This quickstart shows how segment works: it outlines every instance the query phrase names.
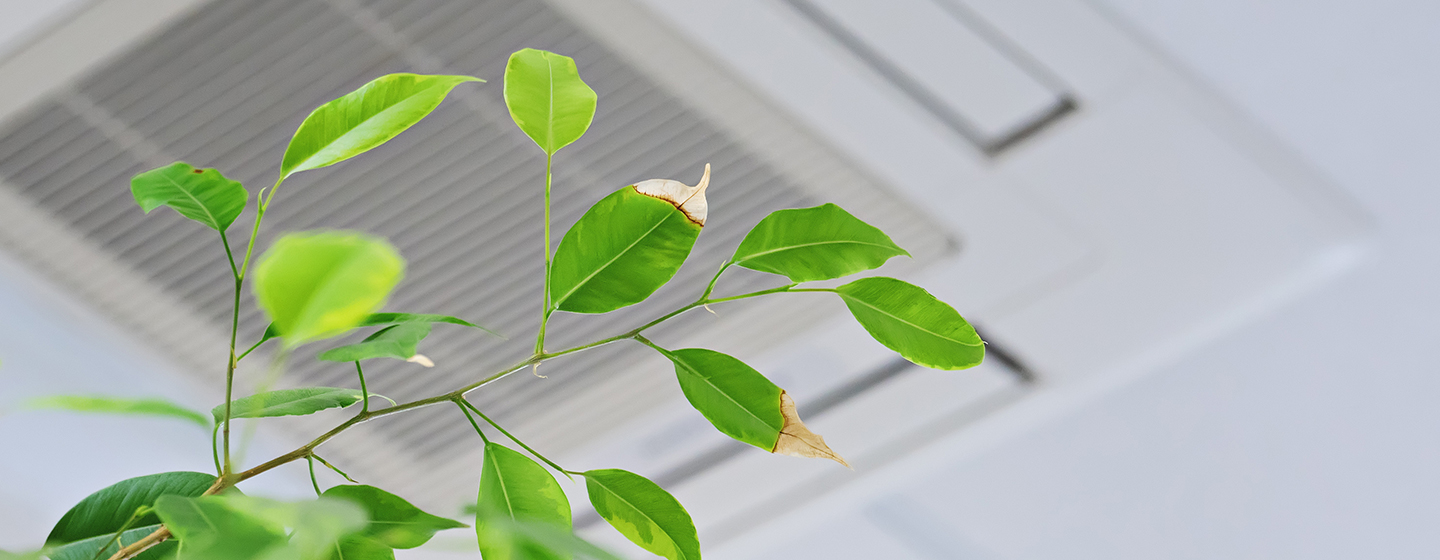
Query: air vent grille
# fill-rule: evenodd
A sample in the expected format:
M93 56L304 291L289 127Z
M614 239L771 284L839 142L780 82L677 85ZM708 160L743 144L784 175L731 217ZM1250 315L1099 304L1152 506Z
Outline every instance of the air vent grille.
M390 237L410 262L409 274L387 309L455 314L511 335L507 341L441 325L421 349L441 366L431 370L396 362L377 362L366 369L373 390L403 401L460 385L528 355L540 308L542 156L513 125L499 98L506 55L523 46L574 54L583 75L601 96L595 123L585 138L556 156L555 224L562 232L595 200L622 185L660 176L694 182L705 163L713 164L712 220L685 269L648 303L601 317L561 317L553 322L552 348L617 333L693 298L751 225L773 209L817 204L803 187L537 0L445 0L354 2L310 0L231 0L212 2L70 87L8 122L0 138L0 179L35 204L174 298L216 333L227 329L232 286L217 237L165 210L144 217L129 198L128 181L137 172L178 159L221 170L255 192L273 183L279 158L296 126L312 108L383 73L402 71L462 73L489 79L489 84L465 84L433 116L380 149L335 167L301 174L285 184L269 214L256 252L271 244L276 232L317 228L357 228ZM590 415L579 412L527 431L547 445L564 447L581 441L650 406L644 387L663 381L634 366L645 356L641 347L599 348L583 370L565 362L546 367L547 380L515 375L474 395L472 400L499 421L526 429L530 411L562 409L582 394L607 394L606 385L627 384L641 390ZM408 461L435 466L464 461L474 448L453 443L471 436L452 410L437 408L376 422L369 432ZM826 200L881 200L851 210L887 228L923 263L945 252L948 242L915 210L879 195L877 187L858 180L871 191L859 197L838 185ZM353 386L354 372L346 366L313 361L313 350L293 359L286 384ZM743 337L759 349L816 316L813 310L784 305L770 322L748 322ZM742 272L725 277L723 292L736 292L776 285L776 278ZM245 294L241 340L254 340L266 324ZM704 317L685 317L665 338L680 341L716 324ZM187 356L182 360L205 379L215 381L215 362ZM254 215L247 211L230 232L239 251ZM377 474L394 470L373 453L353 458ZM448 489L437 483L411 482L440 496Z

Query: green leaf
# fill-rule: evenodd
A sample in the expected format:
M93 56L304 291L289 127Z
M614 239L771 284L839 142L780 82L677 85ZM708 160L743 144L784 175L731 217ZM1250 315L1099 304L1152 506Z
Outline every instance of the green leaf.
M224 497L224 505L234 511L249 517L290 528L289 551L285 556L267 555L267 560L278 560L282 558L304 560L322 560L332 555L341 539L366 528L368 519L363 508L350 501L327 497L295 502L285 502L237 495Z
M225 498L216 496L189 498L174 496L165 496L156 501L156 508L160 518L179 542L178 560L251 560L261 558L285 547L288 541L283 525L237 511L228 505Z
M328 557L333 560L395 560L395 554L392 548L374 540L363 536L350 536L342 539L337 543L336 550Z
M721 432L735 439L769 451L775 448L785 422L780 407L782 390L759 372L734 357L708 349L682 349L673 351L659 350L674 363L680 385L688 401Z
M579 76L572 58L545 51L526 48L512 54L507 64L504 76L504 98L513 120L542 150L551 155L581 137L591 124L596 109L597 95Z
M496 518L489 521L497 546L503 546L516 552L514 556L500 556L500 558L533 559L564 558L588 558L596 560L624 560L619 557L575 535L571 531L560 529L548 524L534 522L514 521L504 518ZM491 560L491 556L484 556L485 560Z
M46 539L47 544L54 545L69 543L100 536L109 536L120 530L135 512L142 507L151 507L159 496L170 495L192 497L202 495L216 480L215 475L181 471L156 474L127 479L93 493L78 503L62 516ZM134 526L154 525L160 522L156 515L151 514L138 519Z
M177 162L170 165L141 173L132 178L131 189L136 202L146 214L160 206L169 206L184 216L222 232L230 226L244 209L248 200L248 191L238 182L227 179L216 169L197 169L184 162Z
M882 231L860 220L833 203L811 208L781 210L772 213L756 225L739 245L730 262L739 266L785 276L795 283L832 279L879 267L892 257L909 254L898 246Z
M416 355L416 347L431 331L430 323L403 323L381 329L359 343L339 347L325 351L318 356L319 360L342 362L356 361L374 358L385 357L408 360Z
M285 389L261 393L232 401L232 419L306 415L332 408L340 408L347 407L361 401L363 397L362 391L346 388L311 387L305 388ZM224 420L224 403L211 410L217 424Z
M158 523L124 531L116 544L112 544L113 533L97 536L60 546L49 552L47 556L52 560L92 560L96 558L107 559L121 548L137 542L160 528ZM175 541L165 541L149 548L133 558L137 560L157 560L173 558L178 547ZM4 554L0 554L0 558L4 558Z
M440 530L469 527L464 523L426 513L398 496L372 486L362 485L341 485L327 489L323 495L330 498L348 500L361 506L368 514L370 523L360 535L392 548L407 549L421 546Z
M42 560L43 556L42 551L36 551L21 553L17 553L1 550L0 551L0 560Z
M518 560L531 557L521 555L504 537L504 528L493 523L496 518L511 521L540 523L568 533L571 529L571 511L568 499L556 480L544 467L522 454L495 443L486 443L478 499L478 513L475 527L481 552L486 560Z
M356 232L324 231L285 235L262 256L256 268L254 289L258 305L268 314L289 347L341 334L359 325L373 312L384 304L391 291L404 275L405 262L391 244L382 238Z
M423 119L441 103L452 89L462 83L485 80L467 76L399 74L381 76L351 93L329 102L314 110L299 127L284 154L281 169L282 180L298 172L328 166L353 157L384 143Z
M589 498L597 513L632 542L657 555L673 560L699 560L701 556L697 531L688 513L674 497L652 481L633 473L617 469L585 471Z
M566 234L557 249L551 270L551 304L554 309L579 313L603 313L641 302L672 278L688 256L702 228L669 202L638 193L633 186L627 186L596 202Z
M984 343L970 324L954 309L919 287L892 278L874 277L851 282L835 289L860 324L878 341L916 364L936 369L949 370L964 369L980 364L985 354Z
M445 323L476 328L501 338L506 337L486 327L451 316L432 314L390 313L373 313L363 321L360 326L375 326L410 323Z
M191 422L208 429L211 425L209 421L203 414L163 399L152 398L138 399L130 399L100 396L83 396L57 395L31 399L25 403L24 408L32 410L48 409L53 410L65 410L78 412L149 416L175 418Z

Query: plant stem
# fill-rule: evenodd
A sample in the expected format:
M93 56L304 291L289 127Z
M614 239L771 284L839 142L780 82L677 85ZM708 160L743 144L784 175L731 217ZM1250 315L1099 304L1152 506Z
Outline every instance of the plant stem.
M142 512L147 512L150 508L142 506L136 510L124 524L117 530L109 541L97 550L92 560L99 560L105 550L117 543L125 531L129 530L138 519L142 516Z
M459 398L453 401L462 412L485 444L488 446L490 443L487 436L483 432L478 424L472 416L466 406L468 402L464 401L463 398Z
M249 354L261 345L265 341L261 341L257 342L253 345L237 356L235 360L238 366L238 362L244 359Z
M314 458L313 454L306 456L308 466L309 474L313 489L318 497L322 495L315 472Z
M542 319L537 335L537 339L534 352L537 355L543 355L546 331L549 317L552 313L550 295L551 267L551 204L552 166L553 154L547 152L546 158L544 204L544 275L542 301Z
M457 400L457 403L467 407L477 415L499 431L509 439L556 470L569 476L571 472L559 466L533 449L517 438L495 422L486 416L476 407L463 397Z
M348 481L354 483L359 483L349 475L317 454L312 452L309 456L341 476Z
M370 397L361 365L359 360L355 360L355 365L362 392L362 404L361 415L369 411L368 402Z
M217 477L223 477L225 473L221 465L218 448L218 437L221 424L217 423L212 430L212 457L214 461L214 465L217 473Z
M704 291L698 299L703 300L707 299L712 293L717 282L720 277L733 263L733 261L727 260L712 278Z
M221 230L220 235L231 269L234 282L231 331L229 343L229 354L226 371L225 392L225 403L223 419L223 426L224 460L220 469L222 477L231 470L231 464L230 425L232 412L233 390L235 372L238 362L236 355L236 343L238 331L238 318L240 301L243 285L243 274L236 266L232 250L229 245L227 236Z

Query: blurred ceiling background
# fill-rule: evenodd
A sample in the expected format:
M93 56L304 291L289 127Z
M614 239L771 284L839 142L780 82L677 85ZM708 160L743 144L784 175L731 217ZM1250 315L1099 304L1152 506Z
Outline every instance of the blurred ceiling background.
M1011 173L1006 168L1044 169L1045 150L1104 122L1148 74L1111 78L1104 88L1069 73L1044 40L1020 39L1018 45L1062 76L1060 93L1078 95L1079 111L1005 153L987 154L982 142L957 137L912 90L878 88L874 104L858 92L867 81L841 84L805 113L771 82L757 86L756 106L790 110L801 140L817 138L842 154L856 154L869 175L931 213L961 242L956 263L924 264L924 272L901 271L934 288L982 326L993 327L998 345L1013 350L1040 381L1026 386L995 363L952 385L918 385L938 373L910 372L880 388L954 392L951 408L933 404L935 420L880 437L845 423L910 425L868 412L898 410L882 390L863 394L826 414L816 427L863 458L842 483L829 471L797 471L791 464L729 460L713 472L687 473L685 458L712 457L722 442L691 434L682 414L661 406L638 422L675 422L674 431L566 448L567 461L634 462L626 467L675 478L674 488L700 522L712 558L1426 558L1440 552L1440 389L1428 351L1439 332L1440 11L1432 2L1029 2L1028 7L1080 10L1104 19L1114 35L1086 35L1087 45L1115 41L1114 53L1142 52L1194 74L1174 86L1163 76L1160 99L1224 100L1265 134L1233 133L1239 152L1273 174L1290 165L1268 145L1269 134L1341 190L1359 225L1305 230L1294 204L1275 206L1276 233L1239 222L1212 225L1251 236L1255 247L1292 234L1299 241L1274 245L1275 255L1310 255L1341 247L1344 257L1320 273L1289 280L1280 273L1237 285L1229 302L1244 312L1188 311L1176 305L1173 322L1146 323L1155 310L1246 276L1246 264L1192 249L1195 259L1217 259L1215 277L1156 287L1155 301L1046 327L1075 333L1073 343L1035 325L1045 298L1004 293L1004 281L1151 273L1144 266L1119 267L1125 244L1104 239L1102 230L1067 224L1098 237L1066 240L1043 223L1003 229L1022 215L978 190L939 196L919 167L956 172L977 182L1023 187L1023 199L1041 208L1090 195L1084 174L1050 188L1036 170ZM55 391L162 395L209 403L215 392L174 356L161 355L28 258L0 252L0 406ZM180 425L31 413L0 416L0 548L25 548L80 496L122 477L169 469L208 469L203 436ZM852 340L854 332L824 322L793 343L800 350L776 355L755 346L757 365L818 400L844 394L836 380L869 379L886 364L875 353L840 354L816 339ZM95 3L0 2L0 49L15 50ZM733 12L710 12L708 20L697 2L639 2L720 59L746 56L705 35L735 21ZM715 498L722 483L769 477L809 489L800 501L754 523L736 523L765 502L732 503ZM863 139L928 134L946 139L920 167ZM754 151L747 127L706 112L706 100L687 97L701 116ZM304 492L297 470L255 488L282 495ZM785 21L827 2L772 2ZM741 83L768 70L763 65L715 66ZM685 87L665 83L662 61L627 53L684 99ZM696 441L651 454L625 452L666 438ZM1105 346L1090 363L1072 354L1065 344ZM1245 253L1246 238L1214 240L1214 250ZM876 118L823 119L824 104L842 113L867 113ZM257 456L283 449L287 433L256 447ZM737 38L762 47L784 46L784 37ZM1150 124L1159 138L1180 137L1165 121ZM561 11L582 20L578 2L555 2ZM1179 185L1140 183L1158 192L1181 192ZM1353 218L1344 211L1315 210L1339 222ZM1240 194L1272 187L1217 185ZM1161 210L1136 196L1137 213ZM1151 340L1125 329L1169 333ZM1277 183L1310 190L1308 179ZM1265 200L1234 198L1268 211ZM1104 146L1082 154L1103 161Z

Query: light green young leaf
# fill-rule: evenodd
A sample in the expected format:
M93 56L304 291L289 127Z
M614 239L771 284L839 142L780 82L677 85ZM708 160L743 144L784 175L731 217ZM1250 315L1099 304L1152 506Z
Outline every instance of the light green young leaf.
M284 555L271 553L266 560L323 560L331 556L340 540L367 527L368 518L363 508L353 502L323 496L317 499L294 502L285 502L245 496L226 496L223 501L225 506L236 512L253 518L280 525L290 529L289 548Z
M241 183L227 179L216 169L197 169L184 162L177 162L170 165L141 173L132 178L131 189L136 202L147 214L159 206L169 206L184 216L221 232L225 231L235 220L243 210L248 200L248 193Z
M417 123L435 109L455 86L467 82L484 82L478 78L466 76L422 75L399 73L380 77L351 93L329 102L314 110L299 127L284 155L281 170L282 179L299 172L328 166L350 158L382 144Z
M698 349L661 350L674 364L680 385L688 401L721 432L735 439L769 451L774 449L785 423L780 408L782 390L759 372L734 357L710 349Z
M486 560L528 560L533 557L522 555L505 536L504 527L495 525L494 520L540 523L567 533L571 531L571 508L565 494L554 477L544 467L522 454L495 443L486 443L477 506L479 511L475 527L481 552ZM566 556L543 556L534 558L562 558Z
M977 365L983 360L985 352L984 343L969 323L954 309L919 287L892 278L875 277L862 279L841 286L835 289L857 320L876 340L916 364L936 369L949 370L965 369Z
M597 95L579 76L573 58L541 50L525 48L512 54L507 64L504 77L504 98L513 120L542 150L551 155L581 137L591 124L596 109Z
M333 348L318 355L319 360L342 362L356 361L374 358L385 357L408 360L416 356L417 346L431 331L430 323L402 323L387 327L376 332L359 343Z
M50 551L47 555L50 560L92 560L96 558L107 559L122 548L142 539L162 527L158 523L128 530L122 533L116 544L112 544L113 533L93 537L60 546ZM173 558L178 547L175 541L165 541L149 548L133 558L137 560L159 560ZM0 552L0 560L6 556Z
M391 291L404 275L405 262L391 244L382 238L356 232L322 231L287 235L276 241L260 260L254 272L255 278L254 289L258 305L265 311L289 347L341 334L359 325L387 300Z
M370 522L360 535L391 548L408 549L423 545L438 531L442 530L469 527L464 523L426 513L398 496L372 486L362 485L341 485L327 489L323 495L330 498L350 501L362 507L368 514Z
M626 186L594 204L565 235L557 249L551 270L550 294L553 308L578 313L603 313L641 302L672 278L688 256L702 228L669 202L637 192L635 186Z
M359 402L364 398L360 390L344 388L311 387L307 388L285 389L261 393L233 401L231 406L233 419L306 415L332 408L344 408ZM223 422L225 406L221 404L211 410L216 423Z
M631 541L654 554L673 560L698 560L702 557L697 531L687 511L674 497L652 481L630 472L617 469L585 471L589 498L597 513Z
M109 536L120 530L135 512L142 507L151 507L160 496L169 495L192 497L202 495L216 480L215 475L182 471L156 474L127 479L95 492L79 502L63 515L46 539L47 545L57 545L75 542L95 537ZM158 524L160 520L153 513L136 520L134 527Z
M367 537L351 535L342 539L337 543L334 551L328 556L329 560L395 560L394 549Z
M211 425L209 421L203 414L164 399L153 398L133 399L99 396L56 395L31 399L23 407L32 410L65 410L77 412L165 417L178 419L194 423L208 429Z
M879 267L892 257L908 254L880 230L860 220L833 203L811 208L781 210L772 213L756 225L740 244L731 260L733 264L755 270L783 275L796 283L832 279Z
M237 511L230 506L223 497L215 496L188 498L176 496L164 496L157 500L155 506L161 520L179 542L177 560L256 560L286 549L288 539L282 524Z
M3 550L0 550L0 560L40 560L43 558L42 551L36 551L20 553L16 553Z

